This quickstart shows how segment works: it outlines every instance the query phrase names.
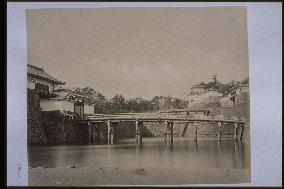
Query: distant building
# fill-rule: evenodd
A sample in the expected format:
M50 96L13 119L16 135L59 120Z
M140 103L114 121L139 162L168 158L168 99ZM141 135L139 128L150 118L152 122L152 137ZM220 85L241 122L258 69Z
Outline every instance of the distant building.
M49 97L54 97L54 88L58 86L59 85L64 85L65 83L53 77L44 71L44 69L28 64L27 69L27 88L32 90L36 90L40 95L42 98Z
M201 82L195 85L191 88L190 94L193 95L197 94L198 95L206 92L206 84L203 82Z
M222 99L223 105L224 106L234 106L241 103L246 102L249 100L249 79L247 78L240 82L232 83L223 91L223 94L224 98Z
M64 114L72 116L72 115L76 114L80 116L82 116L85 114L94 114L94 106L91 101L95 98L84 95L78 94L73 90L67 89L59 89L54 91L54 95L55 93L57 97L46 99L41 100L41 104L40 105L42 109L42 111L50 111L59 110Z
M28 64L27 88L31 90L35 91L39 94L40 98L40 105L41 111L59 111L68 116L68 115L73 117L74 115L81 116L85 114L94 114L94 106L92 103L94 97L78 94L75 90L65 89L59 88L59 85L64 85L65 83L53 77L44 71L44 69Z
M200 84L195 85L191 88L190 92L187 98L188 101L190 106L205 100L206 99L214 98L218 97L222 97L223 95L221 91L223 84L219 82L215 81L213 82L206 83L202 82L198 83Z

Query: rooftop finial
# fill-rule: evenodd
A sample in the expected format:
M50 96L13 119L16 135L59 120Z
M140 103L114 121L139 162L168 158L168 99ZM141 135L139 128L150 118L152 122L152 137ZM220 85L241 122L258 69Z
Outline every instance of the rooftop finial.
M216 84L217 81L217 74L214 74L212 79L213 79Z

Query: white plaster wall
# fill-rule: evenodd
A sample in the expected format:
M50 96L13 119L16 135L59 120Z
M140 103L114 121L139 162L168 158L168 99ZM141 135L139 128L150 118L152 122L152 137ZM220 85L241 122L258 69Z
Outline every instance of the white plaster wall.
M62 110L64 110L74 112L74 103L69 101L60 101L62 105Z
M91 105L84 104L84 113L87 114L94 114L94 107L95 106Z
M61 101L49 100L41 100L40 105L41 110L44 111L49 111L58 110L62 110L62 105Z
M35 89L35 83L30 80L28 80L27 84L27 88L30 89Z
M50 100L41 100L40 105L42 111L52 111L57 110L64 111L62 110L74 112L74 104L72 102L66 101Z

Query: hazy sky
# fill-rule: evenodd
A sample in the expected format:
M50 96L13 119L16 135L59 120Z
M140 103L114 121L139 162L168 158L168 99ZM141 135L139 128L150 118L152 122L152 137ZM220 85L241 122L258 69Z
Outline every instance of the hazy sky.
M42 67L53 76L67 83L66 86L84 87L89 86L102 93L108 98L112 97L116 94L122 94L126 97L141 97L149 99L157 95L181 97L182 91L185 95L192 85L201 81L209 82L215 72L221 82L227 82L233 80L241 80L248 76L248 49L247 40L246 9L239 7L218 7L216 8L114 8L92 9L40 9L27 11L28 53L28 63L37 66Z

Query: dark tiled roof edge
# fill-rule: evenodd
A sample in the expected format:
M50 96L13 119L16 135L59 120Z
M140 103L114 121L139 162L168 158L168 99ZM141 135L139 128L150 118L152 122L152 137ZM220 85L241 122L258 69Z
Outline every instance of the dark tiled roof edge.
M34 77L40 79L46 80L55 84L62 85L66 84L64 83L66 82L63 82L53 77L46 72L45 72L43 68L41 68L28 64L28 68L29 66L33 71L32 70L29 74L29 70L26 71L28 71L28 75L31 75L29 76Z

